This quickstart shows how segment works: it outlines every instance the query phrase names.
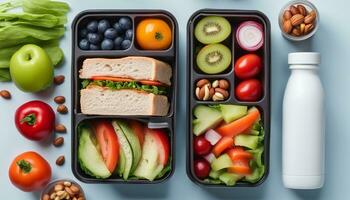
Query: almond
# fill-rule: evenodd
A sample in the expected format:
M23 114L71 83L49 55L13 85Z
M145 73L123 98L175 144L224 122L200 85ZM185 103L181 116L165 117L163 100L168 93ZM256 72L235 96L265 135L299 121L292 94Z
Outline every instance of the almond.
M198 100L203 100L205 93L204 87L199 88L201 87L197 87L196 90L196 96Z
M300 14L295 14L297 15L293 15L291 19L290 19L293 26L297 26L304 22L304 16Z
M304 34L308 34L309 33L313 30L314 26L313 24L307 24L306 26L305 24Z
M68 113L68 108L64 105L59 105L57 108L57 112L61 113L59 114L64 114Z
M293 27L291 21L292 20L286 20L285 22L284 20L283 27L283 31L286 33L290 33L292 31Z
M209 96L212 97L214 95L215 91L215 89L214 88L210 88L209 92Z
M64 138L63 137L59 137L55 139L53 143L53 144L55 147L59 147L63 145L64 141Z
M66 127L62 124L57 124L55 127L55 132L60 133L66 133Z
M63 83L65 79L65 76L63 75L57 75L59 76L55 76L54 79L54 83L57 85L59 85Z
M300 14L298 8L293 5L291 7L290 5L290 10L292 14L293 15Z
M223 79L219 80L219 88L226 90L229 88L229 82L227 80Z
M227 98L228 98L229 95L227 91L223 89L219 88L215 88L215 93L219 93L223 95L225 100Z
M306 6L301 5L297 5L297 8L300 14L304 16L308 15L307 14L307 11L305 7Z
M63 96L56 96L54 99L55 103L60 104L61 104L65 103L65 97Z
M283 19L285 20L289 20L292 16L292 14L290 10L285 10L283 15Z
M301 24L300 25L300 30L301 34L304 34L305 30L305 24L303 23Z
M62 154L62 156L59 156L56 160L56 165L61 166L65 163L65 158ZM63 187L62 188L63 190Z
M311 11L306 17L305 15L304 22L306 24L310 24L314 22L316 18L316 12L315 11Z
M197 82L197 87L202 87L207 84L210 83L209 80L205 79L202 79Z
M1 90L0 92L0 96L4 98L5 99L11 99L11 95L9 91L7 90Z

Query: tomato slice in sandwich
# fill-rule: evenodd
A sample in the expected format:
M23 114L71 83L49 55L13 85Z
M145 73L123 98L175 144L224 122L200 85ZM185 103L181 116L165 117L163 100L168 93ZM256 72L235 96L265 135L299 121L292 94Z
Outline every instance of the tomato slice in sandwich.
M102 156L107 167L111 173L113 173L117 166L119 157L119 145L118 138L111 123L109 121L105 120L101 120L97 121L92 123L92 124L95 130L95 133L97 141L101 151Z
M132 130L137 136L140 142L141 146L142 146L144 142L145 132L143 124L141 122L134 120L132 120L129 124Z
M117 77L101 76L94 76L90 79L95 80L108 80L116 82L132 82L133 80L134 79L124 78ZM157 81L145 80L139 80L135 82L138 82L144 85L160 86L164 86L166 85L162 83Z

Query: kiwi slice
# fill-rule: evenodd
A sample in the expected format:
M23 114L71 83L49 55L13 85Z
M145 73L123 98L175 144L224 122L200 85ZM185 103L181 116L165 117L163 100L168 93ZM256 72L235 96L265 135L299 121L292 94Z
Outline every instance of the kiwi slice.
M198 22L195 28L195 36L197 40L204 44L208 44L219 43L223 41L230 35L231 31L231 26L229 22L226 18L217 16L207 16L209 17L205 17Z
M204 72L208 74L216 74L222 72L227 69L230 65L232 57L231 56L231 52L229 48L222 44L211 44L202 48L198 53L196 61L197 61L197 66Z

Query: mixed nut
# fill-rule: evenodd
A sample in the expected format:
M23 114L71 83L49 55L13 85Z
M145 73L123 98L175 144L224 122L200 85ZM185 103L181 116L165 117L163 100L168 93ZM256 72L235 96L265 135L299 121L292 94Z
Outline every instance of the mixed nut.
M228 91L230 83L225 79L215 80L211 82L207 79L202 79L197 82L196 87L195 93L198 100L209 101L209 100L216 101L222 101L226 100L229 96L229 92Z
M42 196L42 200L59 200L63 199L78 200L85 200L85 199L84 195L80 189L80 187L74 183L67 181L61 182L58 182L58 183L54 185L50 192L47 193Z
M292 5L287 9L284 11L282 19L283 25L282 30L286 33L297 37L309 34L315 27L316 25L316 18L317 14L315 10L308 11L308 9L303 5L300 4L296 5Z

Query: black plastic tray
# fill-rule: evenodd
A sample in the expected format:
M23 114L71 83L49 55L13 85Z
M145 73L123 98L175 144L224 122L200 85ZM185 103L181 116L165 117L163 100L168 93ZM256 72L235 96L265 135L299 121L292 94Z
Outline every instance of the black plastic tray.
M263 154L265 167L265 174L258 182L253 184L245 182L237 182L234 187L252 187L260 185L267 177L269 170L270 126L270 33L270 23L267 17L261 12L253 10L229 10L207 9L203 9L194 13L189 19L187 27L187 40L188 44L187 49L187 79L188 83L187 92L187 104L189 105L187 108L187 132L188 136L187 143L187 175L193 182L202 186L219 187L230 187L225 185L209 184L197 178L194 174L193 168L194 154L192 145L193 143L192 122L193 118L193 109L196 105L205 104L203 105L222 104L231 104L252 106L256 106L263 113L262 120L264 125L265 133L264 147L265 149ZM264 27L264 46L259 50L256 53L262 57L264 64L260 79L263 84L263 97L257 102L243 102L236 99L233 91L237 84L232 67L219 74L213 75L205 74L201 72L197 68L194 57L197 41L194 37L194 28L199 19L206 16L221 16L225 17L230 21L232 28L231 36L222 43L231 48L232 54L232 63L234 63L237 58L249 52L240 49L235 42L235 32L239 24L244 21L251 20L259 21ZM196 81L203 78L211 80L214 79L225 79L230 82L229 95L228 100L216 102L210 101L201 101L197 100L195 95Z
M72 93L72 109L71 113L72 119L72 171L76 178L85 183L110 183L143 184L151 184L163 182L171 177L174 172L175 144L175 132L176 104L177 82L178 54L178 27L177 22L174 16L165 10L87 10L82 12L77 15L72 23L72 74L71 78L72 84L71 89ZM85 174L79 166L77 157L78 137L77 128L80 123L86 120L101 119L113 119L138 120L145 123L151 122L156 123L160 123L164 122L168 123L168 129L171 146L171 171L159 179L153 181L143 180L124 180L121 178L113 176L107 179L97 179ZM86 115L80 112L80 88L79 71L85 58L96 58L100 57L107 58L118 58L126 56L146 56L161 60L168 63L172 66L172 84L168 98L170 102L170 107L167 116L145 116L129 115L125 116L117 115ZM140 50L137 46L133 38L130 49L125 50L101 50L91 51L81 50L78 46L79 37L78 32L80 27L86 24L88 20L105 18L110 19L123 16L130 17L133 23L133 29L135 33L135 25L142 19L148 17L160 18L166 21L172 28L173 40L170 48L163 51L156 51Z

